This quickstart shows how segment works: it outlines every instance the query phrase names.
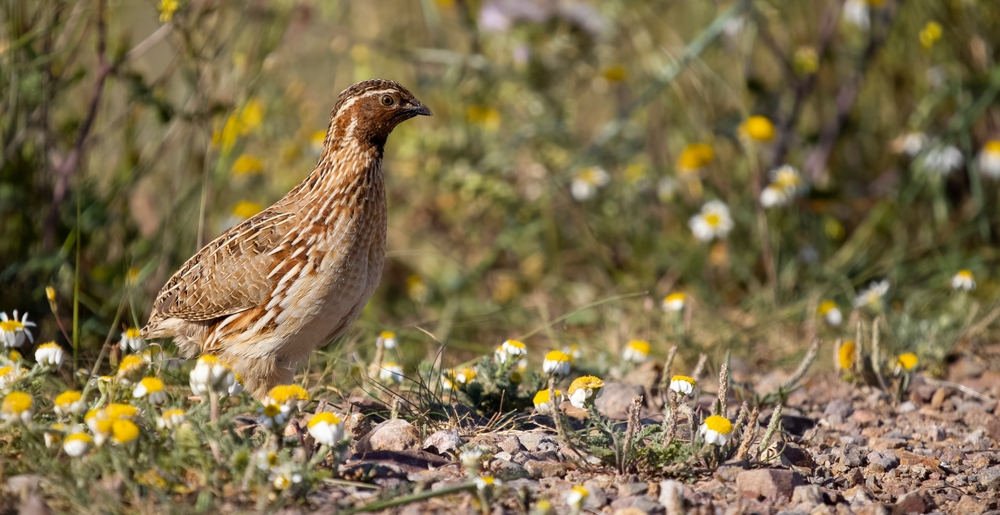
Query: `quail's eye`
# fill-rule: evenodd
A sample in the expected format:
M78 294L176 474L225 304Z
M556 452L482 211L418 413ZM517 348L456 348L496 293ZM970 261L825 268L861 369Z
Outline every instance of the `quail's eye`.
M381 98L381 101L382 105L387 106L392 106L395 102L395 101L390 95L386 95Z

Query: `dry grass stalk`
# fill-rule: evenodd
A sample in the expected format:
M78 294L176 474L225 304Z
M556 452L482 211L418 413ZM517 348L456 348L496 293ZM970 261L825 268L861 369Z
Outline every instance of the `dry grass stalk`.
M746 460L752 443L755 438L757 430L757 423L759 416L759 408L754 406L747 419L746 426L743 432L741 443L735 456L735 459L739 461Z
M659 386L660 391L662 395L666 395L672 376L672 368L676 355L677 349L677 345L672 345L668 352L668 355L665 361L663 370Z
M620 473L624 474L630 460L635 437L641 428L640 417L643 399L643 395L638 395L633 398L631 405L628 409L628 416L625 435L622 450L621 462L619 466Z
M667 390L667 394L669 405L669 411L665 414L666 416L665 422L667 426L664 435L663 445L667 446L671 444L676 434L678 422L679 408L679 394L671 390Z
M700 381L700 377L704 371L706 365L707 359L707 355L703 353L699 355L699 359L694 370L691 377L697 381Z
M786 391L793 389L804 376L815 360L818 354L820 343L819 338L813 340L809 349L793 375L782 385L782 389Z
M720 368L719 376L718 401L715 407L713 414L719 415L726 417L727 413L728 381L729 383L728 363L723 363Z
M775 407L766 431L760 444L758 447L758 456L764 452L768 447L773 436L780 422L783 405L779 402Z

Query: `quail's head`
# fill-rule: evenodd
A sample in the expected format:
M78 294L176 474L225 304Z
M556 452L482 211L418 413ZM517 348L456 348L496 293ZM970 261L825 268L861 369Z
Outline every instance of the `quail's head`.
M333 115L334 123L342 128L349 137L366 139L377 144L383 144L391 131L401 122L420 115L431 116L431 111L408 90L397 82L381 79L375 79L357 83L341 93L335 106Z

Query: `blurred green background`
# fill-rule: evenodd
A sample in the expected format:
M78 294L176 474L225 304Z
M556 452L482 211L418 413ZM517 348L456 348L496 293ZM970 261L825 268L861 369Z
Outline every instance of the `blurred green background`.
M983 155L989 141L1000 138L1000 3L986 0L760 0L732 2L693 0L423 0L419 1L9 0L0 5L0 311L28 311L43 340L61 340L43 288L55 287L60 318L69 324L76 294L82 350L95 353L108 335L144 323L154 294L179 265L219 232L277 200L312 170L336 95L354 82L374 77L399 80L434 111L434 117L404 123L388 140L385 168L390 215L387 265L381 287L342 348L370 354L378 331L397 331L409 366L438 352L433 338L449 344L448 365L491 350L504 339L527 335L532 350L576 344L598 356L617 354L628 339L649 339L656 357L678 342L683 360L706 350L717 362L727 350L755 366L795 359L817 330L824 339L855 334L853 324L816 329L816 304L832 298L850 322L887 316L889 347L941 359L997 299L998 185ZM735 226L727 237L703 243L693 236L688 220L713 198L727 203ZM805 187L785 205L764 209L758 199L772 169L786 163L799 170ZM852 310L857 291L882 278L891 286L881 303ZM773 139L756 142L739 128L752 115L766 116L774 125ZM661 298L672 292L685 292L690 306L685 324L660 309ZM972 270L979 287L969 295L952 293L949 280L960 268ZM949 145L958 149L961 163L941 171L928 156ZM692 160L683 150L696 142L711 146L710 159Z

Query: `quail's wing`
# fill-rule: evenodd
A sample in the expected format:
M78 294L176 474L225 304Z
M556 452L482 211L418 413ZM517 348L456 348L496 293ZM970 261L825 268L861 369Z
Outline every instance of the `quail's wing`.
M164 318L174 317L190 321L204 321L240 312L262 304L273 290L274 284L280 278L268 276L282 256L275 255L285 234L289 233L293 224L294 215L290 213L273 212L269 209L235 226L207 245L180 268L162 289L153 306L153 316Z

